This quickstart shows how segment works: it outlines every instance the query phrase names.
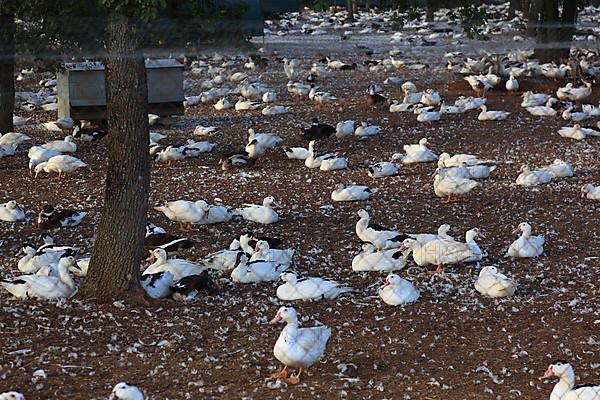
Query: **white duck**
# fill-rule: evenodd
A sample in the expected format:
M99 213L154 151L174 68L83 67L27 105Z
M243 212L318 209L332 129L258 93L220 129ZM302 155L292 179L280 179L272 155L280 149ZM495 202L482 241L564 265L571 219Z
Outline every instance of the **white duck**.
M465 244L470 250L474 255L462 261L465 262L475 262L483 260L483 253L476 242L475 239L481 238L485 238L482 232L477 228L472 229L467 231L465 235Z
M593 136L600 137L600 129L596 130L591 128L582 128L579 124L576 124L572 127L562 127L558 132L560 136L577 140L582 140L589 136Z
M173 282L177 282L184 277L192 275L198 275L206 269L203 266L184 259L173 258L169 259L166 251L161 248L157 248L150 251L150 256L147 260L153 262L143 271L142 275L155 274L160 272L167 271L172 275Z
M586 184L581 187L581 197L590 199L595 200L600 200L600 186L595 187L594 185L590 184Z
M347 186L341 183L337 183L335 189L331 195L332 200L340 202L347 201L361 201L369 199L373 194L377 192L377 189L373 189L373 190L366 186L351 185Z
M121 382L116 385L113 389L109 398L109 400L144 400L144 397L142 393L139 388L135 386L125 382Z
M56 251L45 251L42 248L39 252L32 244L27 244L22 247L22 251L25 255L19 259L17 266L20 272L33 274L37 273L40 269L57 263L64 254L65 256L65 251L58 250ZM67 255L71 255L70 251Z
M337 123L336 128L336 136L339 138L353 135L355 131L354 127L355 123L353 120L348 120Z
M568 121L580 122L590 117L589 116L586 112L574 112L574 107L572 106L565 109L562 113L561 117L562 115L563 120Z
M505 84L506 90L510 92L514 92L518 90L519 88L519 84L517 79L515 78L513 73L511 72L509 76L509 78Z
M357 272L368 271L390 271L399 270L405 267L407 261L402 251L399 251L398 248L376 251L375 247L369 243L364 243L362 246L362 251L352 259L352 270Z
M435 194L440 198L447 197L446 203L457 201L459 195L465 195L479 185L479 183L473 180L454 176L443 175L439 168L435 176L433 185Z
M561 100L580 101L590 96L592 92L592 88L590 83L585 83L585 85L581 87L574 87L572 82L570 82L564 87L559 88L556 92L557 97Z
M58 264L58 277L54 276L34 275L23 275L10 279L0 280L0 286L4 287L9 293L18 298L37 298L51 300L69 298L75 291L75 284L69 272L69 267L75 264L75 260L73 256L61 258Z
M477 291L482 294L494 298L507 297L512 296L515 292L516 287L514 282L502 273L498 272L496 267L492 266L486 266L480 272L478 278L475 282L474 286Z
M304 163L306 167L311 168L319 168L324 160L329 159L334 159L338 157L333 153L317 154L314 149L315 145L315 140L309 142L308 150L309 154Z
M8 391L10 392L5 392L0 394L0 400L26 400L25 396L22 393L14 391Z
M402 278L395 274L389 274L386 278L383 286L379 290L379 295L386 304L394 306L402 304L412 303L417 301L420 295L419 290L415 288L411 282Z
M445 153L440 154L438 161L438 167L443 168L456 167L460 167L464 165L471 166L486 163L491 161L479 159L479 157L475 155L467 154L456 154L451 157L449 153L443 152Z
M393 176L397 174L399 169L399 165L395 163L389 162L379 162L372 165L368 168L368 175L373 178L377 178L389 176Z
M543 380L555 376L559 378L550 395L550 400L597 400L600 396L600 384L590 384L575 386L575 374L572 366L565 361L561 361L559 360L550 365L544 375L538 379Z
M528 166L522 165L520 169L521 174L517 177L516 182L517 185L526 186L536 186L536 185L549 183L552 179L552 175L548 172L544 170L536 170L532 171Z
M204 201L200 206L204 211L204 217L197 224L205 225L221 223L230 221L232 218L232 212L228 207L220 205L210 205Z
M77 146L74 142L73 136L69 135L62 140L56 140L45 143L45 144L41 146L49 150L54 150L61 153L73 153L77 151Z
M251 255L250 262L259 261L268 261L279 265L280 264L291 265L293 260L294 253L294 249L271 249L267 241L259 240L256 244L255 248L255 252Z
M249 262L246 255L242 255L238 264L231 272L231 278L233 282L240 283L247 283L260 282L275 281L279 279L281 274L290 266L287 264L278 264L268 261L261 260Z
M2 158L6 156L10 156L15 154L18 145L14 144L10 144L8 145L0 145L0 158Z
M205 208L206 202L202 200L196 201L195 202L184 200L179 200L168 202L162 206L153 207L154 209L163 213L169 219L180 223L182 229L191 231L192 227L191 225L200 223L205 217Z
M281 105L269 105L262 109L261 112L262 115L269 116L278 115L286 113L289 109L289 107Z
M275 92L271 92L267 91L268 92L263 93L262 98L263 103L272 103L277 101L277 95Z
M75 172L77 169L88 166L85 163L77 158L67 155L56 155L44 162L39 163L34 170L36 178L39 173L43 171L48 173L57 172L59 180L64 174Z
M417 265L421 266L434 265L438 266L436 272L440 272L442 265L454 264L462 262L475 255L466 244L451 240L443 239L438 239L422 244L415 240L410 238L404 240L399 250L409 249L412 251L413 259Z
M250 100L245 100L241 97L235 104L235 110L238 111L244 111L255 110L261 107L261 104Z
M307 277L298 279L295 273L282 273L281 278L285 283L279 286L276 291L276 294L279 299L284 301L305 300L330 299L334 299L343 294L353 290L347 286L342 286L335 281L316 277Z
M420 98L420 103L424 104L427 106L437 106L441 104L442 100L441 96L440 96L439 92L436 91L432 89L427 89L422 95L421 100Z
M291 307L281 307L270 324L275 324L280 321L284 321L287 325L282 331L274 347L274 355L285 367L278 373L271 375L272 378L284 379L289 382L296 384L300 382L302 370L316 363L323 355L325 351L326 345L331 335L331 329L324 325L308 328L300 328L296 310ZM295 376L289 378L290 373L287 368L294 368L298 370Z
M378 250L396 248L400 246L402 241L406 236L378 225L370 223L370 217L367 211L362 209L357 212L360 218L356 224L355 231L360 240L370 243Z
M306 160L310 155L310 153L308 149L300 147L285 147L284 150L286 154L286 156L290 159Z
M149 296L154 299L157 299L169 297L172 293L172 287L174 283L173 279L173 275L169 270L164 270L159 272L151 274L145 274L140 277L140 284Z
M185 151L185 146L177 147L170 145L164 149L159 152L154 151L155 155L154 161L167 162L169 166L173 165L175 161L178 161L186 158Z
M331 171L345 169L348 167L348 159L343 157L336 156L334 157L327 157L322 160L319 167L320 171Z
M523 100L520 107L526 108L531 107L542 106L546 104L550 100L551 96L543 93L535 93L528 91L522 94Z
M245 253L238 248L234 249L231 248L212 253L206 256L199 260L199 263L203 266L207 268L224 271L232 270L236 267L239 262L240 257Z
M214 107L215 109L220 111L223 110L227 110L232 108L234 106L227 99L223 97L215 103Z
M263 198L263 205L245 204L243 208L239 208L234 211L234 214L240 215L244 219L250 221L256 222L262 224L269 224L276 223L279 219L278 214L271 208L275 200L272 196Z
M206 141L199 141L197 142L192 139L188 139L186 142L185 147L188 149L194 149L196 153L200 154L202 153L211 152L217 144Z
M25 141L32 139L28 136L24 134L15 132L8 132L4 134L0 134L0 145L19 145Z
M354 132L354 135L357 136L362 137L373 136L377 135L381 133L382 129L380 126L372 125L370 125L365 122L361 122L360 126L358 126Z
M443 113L443 108L439 111L431 111L423 109L424 111L419 112L417 116L417 121L419 122L430 123L435 122L440 120Z
M257 133L254 129L250 128L248 131L248 141L249 143L255 140L259 142L264 146L268 148L273 148L279 143L284 140L279 136L274 134L266 133Z
M551 174L553 178L573 177L574 172L572 166L568 163L559 159L554 159L553 163L541 169L544 170Z
M512 233L516 233L521 232L521 236L509 246L506 256L510 257L531 258L541 256L544 250L543 248L545 241L543 236L531 236L532 227L527 223L522 221Z
M0 204L0 220L7 222L13 222L22 221L26 219L26 215L22 207L14 200L11 200L3 204Z
M481 121L494 121L505 120L510 114L510 112L502 111L488 111L486 105L482 105L478 107L482 110L478 116L478 120Z

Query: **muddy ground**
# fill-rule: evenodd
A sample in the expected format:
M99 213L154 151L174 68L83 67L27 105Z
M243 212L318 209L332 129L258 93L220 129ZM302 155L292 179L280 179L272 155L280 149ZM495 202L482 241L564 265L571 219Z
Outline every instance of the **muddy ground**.
M476 112L446 117L434 125L417 124L414 114L389 113L386 107L370 107L364 100L368 83L381 83L390 74L413 80L420 88L435 87L450 104L460 94L473 94L465 82L441 69L387 73L343 72L317 84L340 99L317 110L310 101L296 102L285 90L286 77L271 53L268 70L253 73L278 92L282 104L291 106L289 113L267 118L256 112L216 111L210 104L191 107L169 127L155 129L170 136L163 143L184 143L196 125L218 125L220 133L208 139L218 144L213 154L179 162L173 167L153 165L150 206L177 199L220 199L230 207L259 202L266 196L275 196L281 220L270 227L238 222L199 228L192 237L199 245L178 256L193 260L224 247L246 229L283 238L297 253L294 268L300 275L333 278L354 288L353 294L334 300L293 303L308 326L319 320L334 330L324 358L306 372L302 384L293 386L267 378L280 366L271 351L282 327L267 324L282 303L275 296L276 283L237 285L215 272L221 292L188 304L165 300L145 309L121 303L100 307L76 301L59 302L17 301L0 292L0 390L20 390L30 399L107 399L113 385L122 380L137 384L150 399L244 398L249 399L517 399L547 398L553 386L537 381L553 359L567 359L574 365L579 383L600 381L600 303L598 298L600 266L599 203L579 198L579 188L586 183L600 184L600 139L591 138L579 142L559 137L556 131L567 122L531 116L519 107L520 98L501 89L488 93L488 107L512 112L506 122L478 122ZM451 234L462 238L466 230L479 226L488 237L479 244L489 255L478 265L447 266L444 277L419 269L399 272L422 290L419 303L397 307L386 306L376 295L385 275L377 273L353 273L350 260L361 248L353 229L360 208L368 209L374 222L406 232L434 232L441 223L452 224ZM1 158L0 201L14 199L36 214L47 203L89 211L81 226L52 232L59 244L77 245L89 253L101 212L107 140L81 146L76 155L91 166L57 182L44 176L34 179L27 171L27 145L20 147L17 156ZM347 119L368 120L385 128L380 136L362 140L330 138L319 143L317 149L329 149L349 158L348 170L331 172L306 169L300 161L287 159L281 147L267 154L252 170L241 173L220 171L219 154L242 148L248 128L282 135L285 145L297 145L292 135L315 116L330 124ZM404 144L414 143L426 136L434 152L470 153L501 162L492 176L459 203L445 204L433 194L433 164L402 166L398 176L375 180L366 175L369 163L386 160ZM39 242L40 232L30 223L0 223L0 276L15 276L19 249L24 242ZM557 157L573 164L576 176L531 189L514 184L522 163L537 167L551 163ZM510 231L523 220L546 237L545 255L534 260L512 260L502 256L515 237ZM496 300L481 297L472 286L480 268L493 264L519 284L514 298ZM381 189L370 201L356 203L333 203L329 196L336 182L364 184ZM521 81L522 88L552 93L560 82L531 79ZM64 135L42 131L32 124L22 129L38 144ZM152 209L149 220L176 233L179 226ZM37 122L53 120L55 115L38 111L18 113ZM185 72L192 84L189 94L198 94L202 77ZM345 54L344 61L362 62L368 58L359 51ZM19 83L19 90L35 88L39 76ZM385 95L399 97L400 87L386 87ZM598 104L600 89L595 87L591 102ZM33 376L36 370L44 370L46 377ZM303 61L306 67L317 60L312 57Z

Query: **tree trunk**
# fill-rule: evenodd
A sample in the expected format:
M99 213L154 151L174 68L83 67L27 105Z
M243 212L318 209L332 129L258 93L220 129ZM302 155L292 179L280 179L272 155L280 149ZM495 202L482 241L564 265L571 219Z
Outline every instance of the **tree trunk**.
M540 60L540 62L558 62L568 58L569 54L572 30L563 28L563 20L559 18L559 0L544 0L541 10L540 25L537 30L536 39L537 46L535 52L534 57ZM573 4L574 10L567 6L567 12L565 16L565 9L563 9L563 18L572 19L568 22L572 26L573 22L576 17L576 4ZM570 0L564 3L570 3Z
M523 12L523 17L526 21L527 20L529 19L530 11L530 0L522 0L521 7L523 8L521 8Z
M514 18L517 10L520 9L520 0L510 0L510 2L508 12L508 19L510 20Z
M14 16L9 14L0 14L0 133L4 133L13 131L13 116L15 97L15 84L14 80L15 62L15 29Z
M79 294L81 298L92 298L101 303L119 299L142 300L143 296L139 283L140 264L144 255L143 244L148 207L150 170L148 113L147 106L147 77L141 45L140 27L134 19L121 16L112 16L108 23L106 78L106 91L110 141L104 205L97 238L90 263L88 275L80 287Z
M527 35L532 37L536 37L537 31L541 21L541 12L543 5L543 0L529 0L528 24L527 25Z
M577 19L577 14L578 10L577 5L578 1L563 0L563 8L561 17L562 27L560 35L559 35L561 40L570 43L575 32L575 26Z
M435 8L433 2L433 0L427 0L426 3L426 22L433 22L434 20L434 14Z

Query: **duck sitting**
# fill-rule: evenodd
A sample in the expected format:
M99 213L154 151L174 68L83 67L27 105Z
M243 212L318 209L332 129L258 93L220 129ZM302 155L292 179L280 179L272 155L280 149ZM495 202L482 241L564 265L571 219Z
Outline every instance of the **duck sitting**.
M458 201L458 195L465 195L479 185L479 183L473 180L454 176L444 175L444 171L437 168L434 180L434 191L437 196L442 198L447 196L446 203Z
M278 264L268 261L260 260L249 262L246 255L242 255L237 266L231 271L231 278L233 282L240 283L248 283L272 281L278 280L280 276L289 266L288 264Z
M277 249L275 248L271 249L269 243L265 240L257 240L254 251L250 258L250 262L257 261L268 261L272 262L276 264L282 264L291 265L293 261L294 251L293 249Z
M564 87L559 88L556 92L557 97L561 100L580 101L590 96L592 92L592 88L590 83L585 82L583 87L574 87L573 83L570 82Z
M87 213L73 210L57 208L48 204L42 208L36 220L36 226L40 229L53 229L63 227L73 227L79 225Z
M165 298L171 296L172 292L173 279L173 275L170 271L164 270L158 272L145 274L140 277L140 284L142 287L151 298L156 299Z
M576 124L572 127L562 127L558 132L560 136L577 140L582 140L589 136L593 136L600 137L600 130L596 127L582 127L578 124Z
M249 100L244 100L243 98L239 98L234 107L236 111L248 111L255 110L261 107L261 103L256 102Z
M355 130L354 128L355 122L352 120L345 120L347 121L342 121L337 124L336 127L336 137L340 138L344 137L351 136L353 135Z
M172 295L174 300L179 300L188 301L197 297L200 292L211 294L216 293L218 289L215 283L211 278L207 270L205 270L197 275L189 275L174 283L170 288L173 293Z
M387 102L387 98L377 93L375 89L375 85L370 85L368 86L367 95L367 104L370 105L376 105L381 103L385 103Z
M572 177L574 173L572 168L570 164L566 162L559 159L555 159L552 164L551 164L541 169L544 171L546 171L551 174L553 178Z
M495 266L486 266L480 272L478 278L475 282L474 286L477 291L482 294L494 298L507 297L512 296L515 292L516 287L514 282L503 274L499 272Z
M228 154L220 159L221 169L225 171L237 169L241 169L250 168L256 163L256 159L250 158L248 153L245 151L241 151Z
M76 120L73 127L72 136L77 139L80 139L89 142L100 140L108 134L108 131L105 124L103 124L103 127L94 127L92 126L84 127L81 120Z
M22 251L25 255L18 262L18 268L20 272L35 274L41 269L50 265L57 264L61 257L65 256L74 255L75 250L69 249L55 248L43 246L37 249L31 244L26 244L22 247Z
M543 236L531 236L532 227L527 223L522 221L512 233L516 233L521 232L521 236L509 246L507 253L507 257L534 258L540 256L544 250L543 248L545 241Z
M284 150L286 154L286 156L290 159L306 160L310 155L310 153L308 149L300 147L285 147Z
M296 138L299 140L303 140L312 141L326 138L330 136L336 132L336 128L330 125L320 123L317 118L313 118L310 128L301 128L299 135L298 134Z
M48 142L41 146L49 150L53 150L62 153L73 153L77 151L77 146L74 142L73 136L69 135L62 140L57 140Z
M502 111L488 111L486 105L482 105L478 107L481 111L479 115L478 116L478 120L481 121L496 121L505 120L510 114L510 112Z
M187 260L175 258L168 259L168 254L163 248L157 248L150 251L150 255L146 261L153 262L145 269L141 275L154 274L164 271L168 271L172 276L173 281L177 281L186 276L199 274L206 269L202 266Z
M280 115L286 113L289 109L289 107L281 105L268 105L261 110L261 114L267 116Z
M440 168L459 167L466 165L469 166L484 164L493 162L494 161L480 159L478 156L469 154L456 154L452 156L448 153L445 152L439 155L438 165Z
M268 196L263 199L262 205L244 204L244 207L236 209L233 213L236 215L240 215L244 220L256 222L262 224L269 224L276 223L279 219L278 214L271 208L275 201L272 196Z
M206 203L202 200L194 202L185 200L179 200L168 202L162 206L153 207L155 210L163 213L168 218L173 221L179 222L182 230L193 231L192 224L199 224L205 217L205 213L204 208Z
M441 96L440 96L439 92L436 91L432 89L427 89L422 95L420 102L421 103L427 106L437 106L441 104L442 100Z
M600 186L595 187L594 185L590 184L586 184L581 187L581 196L582 198L586 198L594 200L600 200Z
M422 138L418 144L414 144L404 145L403 149L407 155L396 153L392 155L392 160L401 160L405 164L409 164L423 162L433 162L439 157L430 150L429 150L427 146L428 142L427 138Z
M415 240L409 238L403 241L399 249L404 250L411 250L415 263L420 266L435 265L437 266L436 272L441 272L442 265L456 264L464 261L476 255L466 245L457 241L442 239L438 239L422 244Z
M69 267L75 264L75 258L72 256L61 257L58 263L58 276L32 275L24 275L9 279L4 279L0 280L0 285L15 297L23 299L30 298L35 298L51 300L69 298L75 291L75 284L69 272Z
M284 301L305 300L330 299L334 299L341 295L352 291L352 287L342 286L335 281L316 277L307 277L298 279L295 273L282 273L280 277L285 283L279 286L276 291L276 294L279 299Z
M56 155L44 162L39 163L34 170L36 179L38 174L43 171L49 173L58 172L57 179L61 179L64 174L75 172L77 169L88 166L84 162L74 157L66 155Z
M10 144L6 145L0 145L0 159L6 156L10 156L15 154L18 145L14 144Z
M32 139L28 136L24 134L15 132L9 132L2 134L0 132L0 145L14 145L18 146L19 145L25 141L31 140Z
M327 157L322 160L319 167L320 171L331 171L345 169L348 167L348 162L347 158L335 156L333 157Z
M415 111L416 115L417 113L417 121L419 122L423 122L430 123L439 121L444 111L443 109L439 111L431 111L432 107L430 106L422 109L416 110Z
M205 225L221 223L230 221L233 215L231 210L227 207L222 205L210 205L204 201L202 202L201 207L204 211L204 216L199 222L199 224Z
M552 175L548 172L544 170L537 170L531 171L528 166L522 165L520 169L521 174L517 177L516 182L517 185L526 186L536 186L536 185L549 183L552 179Z
M22 393L14 391L8 391L10 392L5 392L0 394L0 400L26 400L25 396Z
M9 201L0 205L0 221L13 222L22 221L26 219L26 215L22 207L14 200Z
M360 240L371 243L378 250L396 248L400 246L402 242L407 236L396 231L385 228L379 225L373 224L370 223L370 217L367 211L362 209L357 212L360 218L356 224L355 231Z
M366 122L361 122L361 125L357 127L354 133L355 136L364 137L371 136L375 136L381 133L382 129L380 126L372 125L370 125Z
M345 201L361 201L369 199L372 195L379 190L375 189L371 190L368 186L360 186L354 185L346 186L341 183L337 183L335 189L331 195L332 200L340 202Z
M308 150L310 155L305 159L305 166L309 168L319 168L324 160L329 159L333 159L337 158L336 154L330 153L317 154L314 149L315 145L315 140L309 142Z
M559 378L559 379L551 393L550 400L594 400L600 397L600 384L591 384L575 386L575 374L572 366L565 361L556 361L550 365L545 373L539 380L543 380L555 376Z
M399 169L399 165L395 163L389 162L379 162L372 165L368 168L368 175L373 178L377 178L389 176L393 176L397 174Z
M404 304L416 302L418 299L420 294L419 290L414 287L412 283L395 274L389 274L386 278L383 286L379 290L379 295L384 302L389 305L395 306L400 304Z
M530 91L522 93L523 102L522 100L521 107L526 108L531 107L542 106L550 100L551 96L544 93L534 93Z
M151 152L154 152L154 160L158 162L167 162L167 166L173 166L176 161L182 160L186 157L185 150L185 146L176 146L169 145L165 149L158 151L161 146L155 146L151 148Z
M475 240L479 238L485 238L485 235L481 232L479 228L474 228L467 231L465 235L465 244L470 250L474 255L462 261L465 262L475 262L483 260L483 253L479 247Z
M267 242L270 249L280 249L283 244L282 239L263 236L256 236L251 232L240 235L239 239L235 239L230 245L230 249L242 249L246 254L253 255L256 249L258 242L262 240Z
M144 248L147 250L152 250L156 248L161 248L170 253L191 248L196 244L188 238L172 234L168 234L164 229L160 228L161 231L148 230L147 227L146 235L144 239Z
M285 367L279 372L272 375L271 378L283 379L291 383L295 384L299 383L303 369L315 364L324 354L327 342L331 335L331 329L324 325L308 328L300 328L296 310L291 307L281 307L270 324L275 324L281 321L285 322L286 326L282 331L274 347L274 355ZM289 377L290 373L287 368L294 368L298 369L295 376Z
M371 243L364 243L362 246L362 251L352 259L352 270L357 272L368 271L390 271L403 269L406 265L407 260L402 251L400 251L396 248L377 251Z

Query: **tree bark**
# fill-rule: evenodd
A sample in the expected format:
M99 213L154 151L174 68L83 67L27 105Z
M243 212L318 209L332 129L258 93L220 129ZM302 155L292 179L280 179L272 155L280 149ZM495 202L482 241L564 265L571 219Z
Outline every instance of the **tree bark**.
M522 5L523 17L523 18L527 20L529 19L530 11L530 0L522 0L521 7Z
M529 3L528 21L527 28L527 35L532 37L536 37L538 28L541 21L540 16L541 18L541 10L543 6L543 0L530 0Z
M13 131L13 115L15 100L15 84L14 80L15 62L15 30L14 15L8 14L0 14L0 133L4 133Z
M514 18L517 10L520 9L520 0L510 0L508 12L508 19L510 20Z
M544 0L540 15L540 25L537 30L536 39L538 46L535 51L534 57L538 59L542 62L557 62L567 59L569 55L571 39L572 34L577 11L577 7L576 2L569 0L564 2L562 17L559 18L559 0ZM567 26L563 26L566 22Z
M427 0L426 3L426 22L433 22L434 20L434 14L435 8L433 2L433 0Z
M110 16L108 24L106 75L106 91L110 141L109 148L109 159L105 187L105 200L97 238L90 262L88 273L79 290L79 297L92 298L101 303L119 299L140 300L144 298L139 283L140 264L144 255L143 244L148 207L150 170L148 113L147 106L147 77L141 45L141 31L137 20L121 16Z

